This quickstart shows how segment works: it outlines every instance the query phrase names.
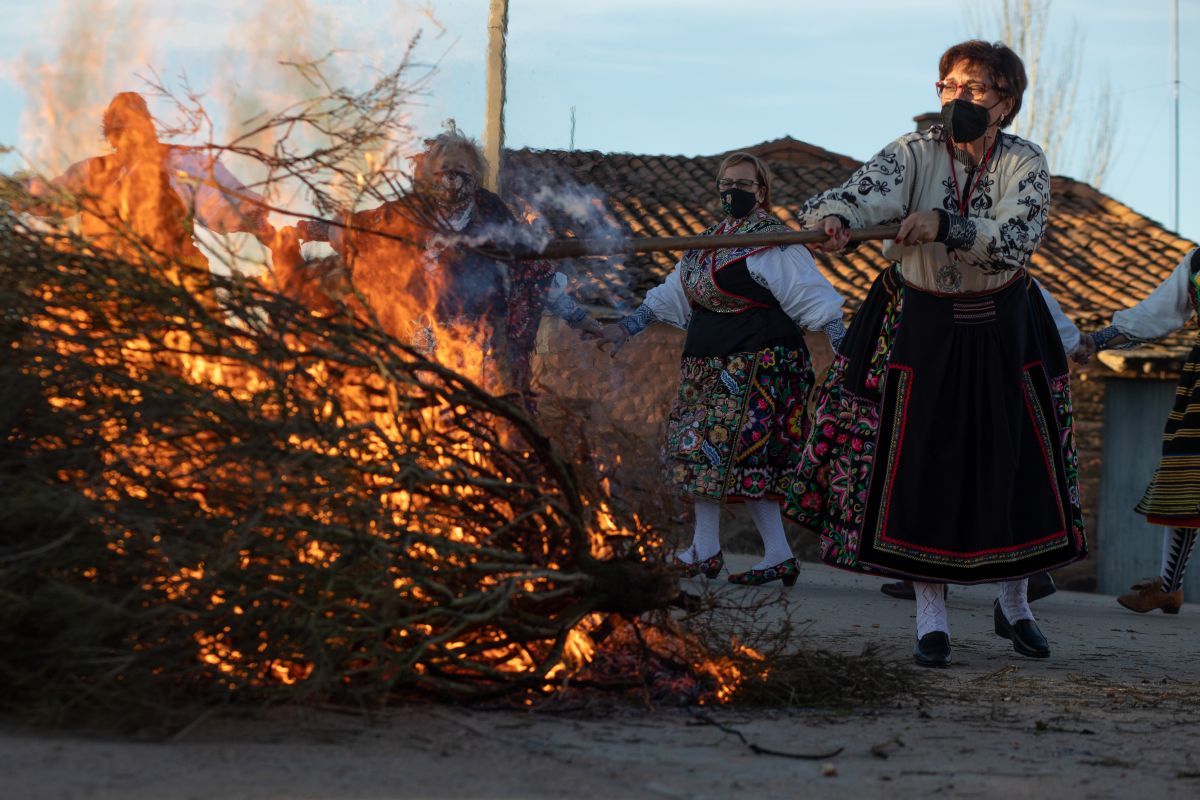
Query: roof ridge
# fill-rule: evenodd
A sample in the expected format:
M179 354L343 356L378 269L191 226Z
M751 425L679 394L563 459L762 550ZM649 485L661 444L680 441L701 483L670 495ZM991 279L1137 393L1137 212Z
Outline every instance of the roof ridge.
M1061 187L1058 193L1073 197L1090 201L1101 207L1105 211L1111 213L1129 222L1137 222L1149 228L1156 229L1182 245L1180 249L1187 250L1197 247L1197 243L1183 237L1163 224L1143 214L1091 184L1065 175L1051 175L1052 180Z
M862 164L862 160L792 137L789 133L777 138L712 153L689 155L682 153L637 153L629 151L601 151L593 149L583 149L567 150L552 147L542 148L535 147L505 148L506 153L522 153L556 155L560 156L573 155L586 155L619 156L645 158L670 158L683 159L720 158L735 152L752 152L778 145L793 146L813 156L822 157L841 164L857 166Z

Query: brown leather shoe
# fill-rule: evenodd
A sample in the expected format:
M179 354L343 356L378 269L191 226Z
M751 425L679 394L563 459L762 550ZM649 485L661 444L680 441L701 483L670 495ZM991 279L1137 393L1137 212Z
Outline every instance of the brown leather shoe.
M1184 594L1182 589L1171 592L1163 592L1161 577L1145 578L1131 587L1131 591L1119 596L1116 600L1124 607L1138 613L1144 613L1160 608L1164 613L1177 614L1181 608L1184 598Z

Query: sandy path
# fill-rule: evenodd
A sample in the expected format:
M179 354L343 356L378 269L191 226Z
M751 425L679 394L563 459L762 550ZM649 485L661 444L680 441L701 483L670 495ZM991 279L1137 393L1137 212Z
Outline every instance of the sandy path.
M329 711L275 712L266 719L207 721L172 744L131 743L113 739L0 730L0 797L139 800L184 798L366 800L403 797L572 798L632 797L667 798L918 796L1017 797L1200 797L1200 607L1188 605L1178 617L1132 615L1103 596L1060 593L1035 606L1055 653L1048 662L1024 659L991 633L991 589L980 587L952 589L951 618L956 664L933 673L926 697L876 711L847 713L617 708L566 713L481 712L439 707L404 708L374 722ZM911 651L911 607L878 594L878 581L806 566L790 612L822 646L853 651L872 641L902 659ZM707 719L735 728L753 743L793 753L819 753L842 747L839 755L813 761L758 755Z

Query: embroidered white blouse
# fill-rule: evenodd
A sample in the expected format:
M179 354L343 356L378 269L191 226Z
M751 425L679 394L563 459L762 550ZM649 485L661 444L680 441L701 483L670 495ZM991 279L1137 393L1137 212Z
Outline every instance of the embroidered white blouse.
M800 215L805 228L812 228L826 215L840 215L854 227L899 223L912 212L937 209L945 212L948 223L938 242L915 246L900 246L893 240L883 241L883 255L899 263L903 279L921 289L944 293L977 292L998 288L1008 281L1016 270L1026 267L1045 230L1050 201L1050 180L1046 159L1038 146L1013 135L1001 132L981 174L953 157L940 125L901 136L861 166L845 184L817 195L806 203Z
M804 246L771 247L747 257L747 269L754 280L769 290L779 302L782 309L799 328L819 331L836 322L837 329L841 327L843 299L819 270L810 252ZM660 321L685 330L690 322L692 310L682 283L679 263L663 283L648 291L642 306L620 323L631 335L636 334L652 321Z
M845 184L810 198L799 215L805 228L814 228L825 215L840 215L854 228L898 223L913 212L936 209L944 213L940 241L916 246L903 246L886 239L881 249L885 257L899 263L900 273L908 283L930 292L951 293L987 291L1005 285L1017 270L1028 266L1046 228L1050 201L1050 178L1045 157L1038 145L1002 131L980 174L963 162L961 156L953 157L941 126L907 134L894 141L860 167ZM1039 285L1060 334L1065 351L1070 354L1078 348L1081 334L1053 297Z

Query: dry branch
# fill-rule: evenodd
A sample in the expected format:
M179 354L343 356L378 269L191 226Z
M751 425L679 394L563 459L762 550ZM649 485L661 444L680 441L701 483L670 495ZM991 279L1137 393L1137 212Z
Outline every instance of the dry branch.
M343 313L322 317L250 282L194 276L186 289L159 262L116 259L69 235L31 231L9 213L0 222L0 305L5 309L0 436L0 667L8 704L54 718L93 715L128 721L183 717L216 703L329 700L373 707L408 689L461 700L541 686L559 664L572 630L595 612L637 613L670 600L676 584L660 561L612 560L594 529L599 503L517 404L489 395L459 374L419 356L366 321ZM196 288L228 297L224 310L193 301Z

